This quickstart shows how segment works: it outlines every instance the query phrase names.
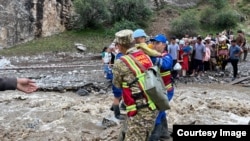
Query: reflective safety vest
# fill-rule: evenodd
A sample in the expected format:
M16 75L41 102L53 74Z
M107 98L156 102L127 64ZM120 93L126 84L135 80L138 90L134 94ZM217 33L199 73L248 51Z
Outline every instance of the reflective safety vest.
M148 105L148 106L151 110L155 110L156 108L155 104L153 102L144 90L144 73L138 66L134 60L128 55L125 55L120 58L129 68L134 74L137 80L136 82L138 82L140 90L142 91L143 99L144 97L146 101ZM129 87L129 83L132 83L130 82L123 82L122 84L123 98L124 102L126 105L126 111L128 112L137 110L136 99L133 97L137 97L135 96L133 96L131 88ZM153 64L149 56L147 56L144 52L140 51L130 54L136 59L147 69L153 66Z
M160 73L162 77L166 90L169 91L173 90L173 86L171 78L172 78L171 71L172 70L166 70L168 71L164 70L161 70L160 68ZM167 55L167 53L163 53L162 56L163 57Z

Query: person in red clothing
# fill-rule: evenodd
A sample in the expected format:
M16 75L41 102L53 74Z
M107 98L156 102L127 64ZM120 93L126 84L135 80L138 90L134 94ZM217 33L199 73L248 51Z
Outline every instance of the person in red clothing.
M184 76L185 78L186 74L186 73L189 69L189 56L191 53L192 48L190 46L190 42L189 44L188 40L184 41L183 42L184 45L181 47L180 48L180 54L179 52L180 56L180 60L183 60L181 61L182 71L182 76Z

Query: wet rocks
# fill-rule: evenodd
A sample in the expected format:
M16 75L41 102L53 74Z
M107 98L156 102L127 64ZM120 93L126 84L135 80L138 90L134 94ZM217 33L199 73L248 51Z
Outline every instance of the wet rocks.
M77 94L81 96L84 96L89 95L89 92L86 90L82 88L81 88L75 92L77 93Z
M9 77L14 77L12 76L21 77L27 77L32 79L36 82L39 87L38 91L44 91L49 92L53 91L63 93L67 91L72 91L76 92L81 95L87 95L87 93L91 93L104 94L111 89L110 84L103 76L101 59L94 57L98 55L90 54L81 54L76 52L74 53L61 52L54 54L46 53L41 55L26 57L28 56L12 57L2 59L3 64L7 64L8 69L5 67L0 70L0 74ZM9 67L13 65L15 67ZM79 90L83 88L85 90Z
M85 52L87 48L86 47L85 45L79 43L75 43L75 45L76 49L77 49L82 52Z
M102 122L102 126L105 128L116 126L119 125L116 123L118 122L113 119L107 118L103 118Z

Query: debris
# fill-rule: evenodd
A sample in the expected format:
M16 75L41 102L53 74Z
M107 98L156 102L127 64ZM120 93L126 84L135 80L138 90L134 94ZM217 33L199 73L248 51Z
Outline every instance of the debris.
M85 96L89 95L89 92L83 88L82 88L78 90L77 89L76 93L81 96Z
M105 128L114 127L112 126L117 126L118 124L118 120L114 117L104 117L102 121L102 126Z
M81 51L85 52L87 48L86 47L85 45L79 43L75 43L75 47L80 51Z
M236 79L230 83L228 84L232 85L237 84L247 79L250 79L250 76L246 76L248 77L243 77L239 79Z

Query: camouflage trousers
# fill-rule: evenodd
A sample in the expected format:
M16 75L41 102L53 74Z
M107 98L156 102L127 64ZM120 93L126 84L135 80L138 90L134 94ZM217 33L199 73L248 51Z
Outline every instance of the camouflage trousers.
M123 137L118 139L120 140L118 141L148 141L148 140L155 125L155 120L157 116L157 110L153 111L152 111L147 108L143 108L138 110L136 115L134 117L130 117L125 121L122 129L121 129L120 138L121 136Z

